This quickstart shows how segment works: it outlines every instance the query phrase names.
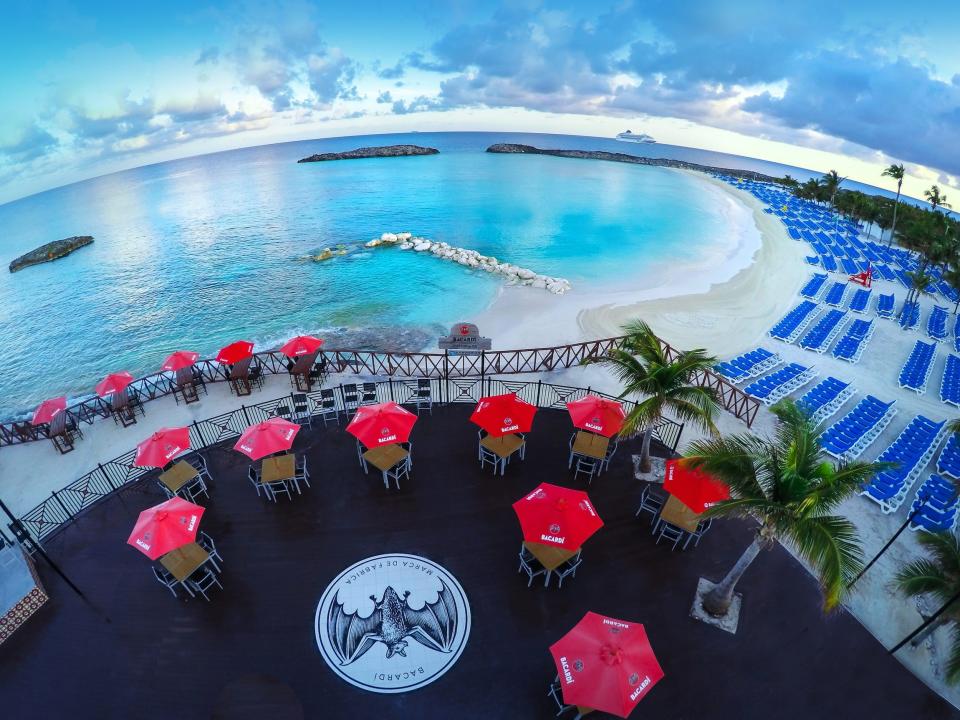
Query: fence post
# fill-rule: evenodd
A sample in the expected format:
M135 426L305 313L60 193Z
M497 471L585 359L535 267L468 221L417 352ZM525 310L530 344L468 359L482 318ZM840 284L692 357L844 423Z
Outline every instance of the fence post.
M73 520L74 517L60 499L56 491L55 490L51 492L51 495L58 504L66 514L68 520Z
M250 421L247 410L245 404L242 404L241 407L247 425L249 426L250 422Z
M485 375L485 351L481 349L481 377L482 379Z
M205 439L203 436L201 428L195 419L192 423L203 448L207 447Z
M393 383L392 377L391 375L388 379L389 394L391 402L395 402Z
M677 431L673 446L671 449L675 453L679 442L683 430L685 426L685 423L680 423L679 428Z
M536 406L540 408L541 396L541 392L542 380L538 379L537 384Z

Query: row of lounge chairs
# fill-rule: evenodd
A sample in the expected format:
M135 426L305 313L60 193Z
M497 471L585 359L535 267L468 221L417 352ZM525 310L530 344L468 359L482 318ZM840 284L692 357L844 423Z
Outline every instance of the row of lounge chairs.
M931 474L918 490L911 508L911 515L910 530L925 530L931 532L943 532L952 531L956 527L958 498L957 488L953 481L943 478L936 474Z
M878 297L876 311L877 316L881 318L889 319L893 317L895 309L895 295L891 293L892 294L880 294Z
M956 479L960 479L960 440L955 434L951 434L948 439L946 444L938 459L937 468L938 473L949 476Z
M849 310L854 313L865 313L868 307L872 292L870 289L864 288L859 288L854 293L849 305Z
M854 364L859 362L866 345L873 336L874 329L873 320L856 319L851 323L843 337L838 341L832 353L834 357Z
M871 395L867 395L849 412L823 432L820 437L821 445L826 452L841 460L851 460L857 458L880 434L896 414L895 401L885 403Z
M758 376L783 363L782 357L761 347L734 358L729 361L719 363L714 366L714 370L732 381L737 382Z
M940 401L960 407L960 358L950 353L947 357L940 388Z
M769 332L771 337L788 342L793 342L813 318L818 307L817 303L808 300L804 300L785 315Z
M786 366L752 383L744 388L744 392L758 399L766 405L772 405L789 394L811 381L817 374L816 370L795 363L791 363Z
M912 330L919 324L920 314L920 307L919 302L914 301L910 302L905 302L899 315L898 322L902 330Z
M901 370L898 382L901 388L909 389L923 395L932 367L936 352L936 343L928 343L918 340Z
M846 316L846 312L838 309L832 309L820 316L815 326L805 333L799 344L802 348L822 354L828 349L832 341L841 330Z
M878 473L865 487L861 494L879 504L885 514L893 513L898 509L905 499L912 485L932 458L947 431L945 422L936 422L918 414L904 429L889 447L883 451L877 459L878 462L892 463L892 466Z
M824 297L824 303L829 306L836 307L842 306L847 287L847 282L843 281L835 281L827 291Z
M938 341L944 340L947 336L947 320L948 314L947 309L936 304L927 319L926 330L929 337Z
M805 393L797 402L798 407L806 413L814 425L818 425L833 415L855 392L851 385L832 377L827 377Z
M815 273L801 289L800 294L802 297L813 300L819 295L826 283L827 275L822 273Z

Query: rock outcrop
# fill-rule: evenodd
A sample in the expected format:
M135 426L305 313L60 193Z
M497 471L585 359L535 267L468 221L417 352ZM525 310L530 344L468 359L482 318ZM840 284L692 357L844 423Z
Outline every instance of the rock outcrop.
M724 174L761 182L778 182L780 179L753 171L709 166L667 158L655 158L603 151L568 150L564 149L543 149L527 145L503 143L491 145L485 152L503 154L535 154L569 158L601 160L650 166L693 170L703 172Z
M391 145L387 146L364 147L344 152L333 152L317 154L298 160L298 163L317 162L350 159L409 156L417 156L439 154L438 149L413 145Z
M379 237L366 242L364 247L373 248L386 245L421 253L428 253L438 258L454 262L466 267L504 276L510 284L528 286L546 290L555 294L562 294L571 289L569 280L539 274L529 269L517 266L513 264L499 261L496 257L484 256L476 251L452 246L445 242L434 242L421 237L417 237L408 232L394 233L385 232Z
M13 260L9 265L9 271L13 273L26 267L52 261L63 257L84 246L91 244L94 238L90 236L76 236L47 243Z

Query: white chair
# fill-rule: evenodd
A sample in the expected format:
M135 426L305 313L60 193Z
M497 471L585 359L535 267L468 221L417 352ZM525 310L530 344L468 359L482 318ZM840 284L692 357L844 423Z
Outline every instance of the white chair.
M208 487L203 478L203 474L198 474L196 477L181 487L179 492L183 493L190 502L197 503L197 498L202 494L209 499L209 494Z
M254 486L258 496L259 496L261 491L262 485L260 482L260 476L259 471L255 469L251 464L248 468L248 478L253 486Z
M331 419L339 425L339 412L336 406L334 391L328 388L320 391L320 414L325 426Z
M614 438L608 445L605 453L605 457L601 460L598 474L608 469L610 460L617 450L619 442L619 438Z
M398 490L400 489L399 482L400 478L408 479L411 467L408 457L395 466L386 471L384 477L385 486L388 490L391 478L395 485Z
M696 530L692 533L688 533L682 549L686 550L692 538L694 541L694 548L698 545L699 541L702 537L710 528L712 524L712 517L699 522Z
M205 567L193 575L198 577L192 576L186 580L187 587L198 592L209 602L209 598L206 591L215 585L221 589L223 588L216 575L211 569Z
M309 480L310 476L307 467L307 459L305 455L296 458L296 474L294 478L298 493L300 495L299 482L303 481L307 487L311 487Z
M218 552L214 542L210 536L204 531L199 531L197 543L202 548L208 553L209 561L218 573L222 570L218 564L224 561Z
M582 561L579 550L577 554L566 561L552 572L558 577L558 589L562 587L562 580L568 576L575 576L576 572Z
M493 467L493 473L496 474L501 462L501 458L495 453L482 445L483 435L482 431L478 431L478 459L481 465L481 471L484 467L485 463L490 462Z
M364 472L368 474L369 470L367 462L363 456L364 455L364 451L363 447L358 439L356 442L356 449L359 463Z
M284 479L261 484L268 497L274 502L277 502L277 494L286 494L288 499L292 500L292 493L288 480Z
M651 513L651 523L654 522L663 506L665 498L656 493L652 490L650 485L646 485L643 490L641 496L641 503L634 516L638 518L642 511Z
M153 573L157 581L166 588L170 590L174 597L178 597L176 590L176 586L178 582L175 577L164 568L156 566L152 566Z
M542 575L546 576L547 570L533 555L525 546L521 546L519 557L520 564L518 569L518 573L522 571L526 572L528 576L528 588L531 587L533 579L537 576Z
M592 483L592 479L597 472L601 462L600 460L580 455L577 455L575 464L574 481L582 473L587 475L587 479L588 485Z
M685 531L661 519L658 525L660 529L656 542L658 544L665 537L673 542L671 550L675 550L680 541L684 539Z

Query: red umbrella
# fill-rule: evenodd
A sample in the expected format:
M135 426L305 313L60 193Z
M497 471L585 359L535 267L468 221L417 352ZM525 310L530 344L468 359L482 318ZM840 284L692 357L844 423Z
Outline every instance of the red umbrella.
M160 468L164 467L177 455L190 447L189 430L186 426L181 428L162 428L140 443L137 447L134 465L142 467L155 467Z
M514 503L513 507L519 519L525 541L558 546L570 550L576 550L603 525L586 493L542 482L532 493Z
M249 427L244 431L233 448L254 460L279 452L290 449L301 426L280 418L271 418L263 422Z
M537 407L518 398L514 392L505 394L481 398L469 420L478 425L490 435L496 437L511 433L519 432L524 433L530 430Z
M128 372L120 372L107 375L101 382L96 385L95 390L98 395L103 398L123 391L134 379L132 375Z
M575 427L609 437L617 433L623 425L627 414L619 402L605 399L592 395L588 395L579 400L567 403L567 408Z
M248 341L237 341L221 349L218 353L215 359L219 362L225 364L234 364L242 360L252 356L254 344Z
M663 486L665 490L674 496L695 513L700 514L713 504L730 497L729 490L727 486L698 468L692 468L680 460L675 459L667 461L665 478Z
M311 336L297 336L290 340L280 348L281 352L290 358L294 358L316 352L323 344L324 340Z
M66 397L61 396L56 398L45 400L37 407L31 421L33 425L38 425L48 423L58 414L66 409Z
M626 718L639 702L664 675L650 645L643 625L611 618L588 611L577 625L549 648L559 673L564 703L591 708Z
M199 353L195 352L178 350L170 354L161 366L161 370L166 371L176 371L193 365L199 357Z
M177 548L195 541L199 523L205 509L178 497L176 497L141 512L127 543L136 548L153 560Z
M346 429L368 448L384 445L405 442L409 439L410 432L417 420L417 416L393 402L360 406L351 420Z

